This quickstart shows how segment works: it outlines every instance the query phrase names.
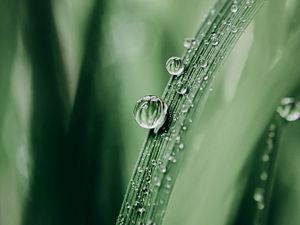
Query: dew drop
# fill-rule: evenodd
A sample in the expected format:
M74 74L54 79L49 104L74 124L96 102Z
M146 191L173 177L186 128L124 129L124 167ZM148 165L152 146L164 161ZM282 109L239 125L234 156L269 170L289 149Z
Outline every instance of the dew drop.
M208 62L203 58L201 58L199 62L200 67L205 68L208 66Z
M234 3L231 7L231 12L236 13L238 11L238 7L236 3Z
M149 95L142 98L138 101L137 102L134 108L133 114L136 121L141 127L149 129L154 129L155 134L162 127L166 119L166 118L168 107L164 101L158 97L153 95Z
M161 186L161 183L158 177L155 177L154 180L154 186L159 187Z
M183 113L187 113L189 109L189 106L187 105L183 105L181 111Z
M268 154L264 154L262 157L262 160L265 162L269 161L270 157Z
M234 25L233 24L230 28L231 32L233 33L237 33L238 30L236 26Z
M188 89L185 85L179 85L177 89L177 93L181 95L183 95L187 93Z
M289 122L298 120L300 117L300 102L295 100L294 98L286 97L288 98L284 98L281 100L281 104L277 109L277 111L282 118Z
M268 179L268 175L267 172L263 172L260 174L260 178L262 181L266 181Z
M177 162L176 158L173 156L169 156L168 159L170 162L175 163Z
M166 180L170 182L172 179L170 175L168 175L167 177L166 175Z
M208 76L206 74L203 78L204 81L207 81L208 80Z
M161 173L166 173L166 167L165 166L161 166L160 169Z
M156 223L154 221L150 220L145 224L148 225L156 225Z
M260 188L256 188L254 193L253 198L256 202L263 202L264 198L264 189Z
M196 42L194 38L185 38L184 41L184 47L188 49L192 48L195 44Z
M182 73L184 69L184 65L182 59L178 57L172 57L168 59L166 63L166 68L169 74L176 76L180 76Z
M179 149L182 150L184 148L184 144L182 143L180 144L179 145Z
M141 214L145 212L146 211L144 207L142 207L138 209L138 212Z
M219 44L219 40L216 33L213 33L211 36L211 43L214 47L215 46Z
M263 210L265 206L264 207L264 203L260 202L257 203L257 207L259 210Z

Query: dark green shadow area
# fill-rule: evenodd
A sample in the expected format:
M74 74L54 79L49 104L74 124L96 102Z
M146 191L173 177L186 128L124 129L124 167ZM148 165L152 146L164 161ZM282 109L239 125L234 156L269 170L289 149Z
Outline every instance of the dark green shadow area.
M33 169L31 177L31 185L23 220L23 225L73 225L114 224L120 206L123 193L121 172L120 167L122 144L119 124L118 120L117 97L114 91L118 85L113 79L113 76L107 77L110 69L102 69L101 58L101 16L103 15L104 5L102 1L95 0L88 23L84 46L84 53L74 105L70 111L66 81L66 76L54 20L51 1L28 0L24 2L24 10L25 20L23 31L25 45L32 64L33 107L32 111L31 134Z

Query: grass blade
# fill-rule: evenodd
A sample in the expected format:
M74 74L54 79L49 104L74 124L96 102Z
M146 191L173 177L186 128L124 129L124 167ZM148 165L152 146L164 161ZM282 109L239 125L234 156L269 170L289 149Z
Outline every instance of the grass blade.
M163 98L169 106L169 116L166 124L162 130L157 135L151 130L149 134L140 156L128 188L117 223L118 224L144 223L153 224L161 224L169 198L173 185L177 177L184 146L187 136L186 130L190 126L196 109L201 109L205 102L211 82L221 63L252 18L254 14L261 5L262 1L256 1L250 5L245 2L241 2L237 10L232 10L232 1L219 1L208 17L195 37L197 43L195 47L187 52L183 58L186 64L184 75L177 78L172 78L169 83L165 91ZM178 87L184 85L189 89L188 93L182 96L177 93ZM203 63L202 59L207 61L207 66L198 66ZM226 23L229 19L232 23Z

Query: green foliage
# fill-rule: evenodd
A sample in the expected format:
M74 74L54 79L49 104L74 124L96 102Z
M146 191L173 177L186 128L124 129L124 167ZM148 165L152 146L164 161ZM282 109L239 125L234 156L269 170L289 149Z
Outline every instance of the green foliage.
M0 164L0 224L10 225L85 224L115 224L125 190L129 186L118 223L131 224L159 224L184 225L204 224L208 225L253 224L259 219L264 224L293 225L299 223L300 195L299 168L299 122L284 124L275 112L281 98L286 96L299 97L299 77L300 39L299 18L300 2L296 0L237 0L237 12L232 11L233 0L142 1L60 0L51 1L25 0L1 0L0 5ZM156 135L152 130L148 135L144 147L140 149L147 133L135 123L132 113L135 102L142 96L150 94L160 96L164 89L163 99L169 106L167 122ZM201 24L200 31L195 35L200 45L181 57L187 61L184 75L170 79L165 68L167 58L180 55L183 49L182 42L185 37L192 37ZM267 164L261 160L261 154L266 150L271 124L276 124L274 153ZM264 210L259 211L253 196L255 189L263 185L265 192ZM268 170L268 182L262 182L260 178L262 167ZM187 93L178 94L178 85L186 85ZM203 58L207 60L207 66L196 70L193 66L203 63Z

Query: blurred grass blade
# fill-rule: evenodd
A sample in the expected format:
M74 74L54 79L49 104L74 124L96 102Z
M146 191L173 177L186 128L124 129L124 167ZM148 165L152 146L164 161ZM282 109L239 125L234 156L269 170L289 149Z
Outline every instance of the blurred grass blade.
M15 193L13 188L15 183L10 174L13 171L11 163L4 150L4 139L5 135L3 130L4 126L4 119L7 109L10 97L10 93L12 70L16 52L17 40L17 27L19 16L18 17L19 8L18 6L19 0L0 0L0 13L1 17L0 22L0 89L0 224L14 225L19 218L16 211L18 211L14 205L17 201L13 199Z
M283 127L285 124L282 118L277 113L276 112L263 133L262 136L257 144L256 149L251 157L252 159L249 168L250 172L239 210L236 218L234 224L238 225L241 224L247 225L260 224L260 225L267 224L270 206L270 204L273 188L277 170L278 152L280 138Z
M77 220L84 224L95 225L99 224L108 225L114 223L120 206L123 193L121 167L122 139L120 133L118 109L118 102L116 89L118 84L114 76L106 77L107 72L102 65L102 48L101 44L102 24L102 16L105 9L105 3L101 0L95 0L92 8L85 35L84 52L77 90L75 98L74 108L71 117L68 133L68 145L69 153L72 157L69 174L71 181L69 193L74 198L69 200L75 205L74 220L71 224L79 224Z
M72 207L69 204L65 188L68 175L63 172L69 167L68 162L70 158L65 145L66 131L66 126L69 108L69 102L64 65L62 59L60 47L53 16L51 0L42 1L34 0L27 0L22 3L24 16L23 33L24 45L31 62L32 72L32 92L33 97L32 102L31 134L31 151L33 164L29 192L23 222L24 225L57 224L66 224L66 221L72 216L69 212Z

